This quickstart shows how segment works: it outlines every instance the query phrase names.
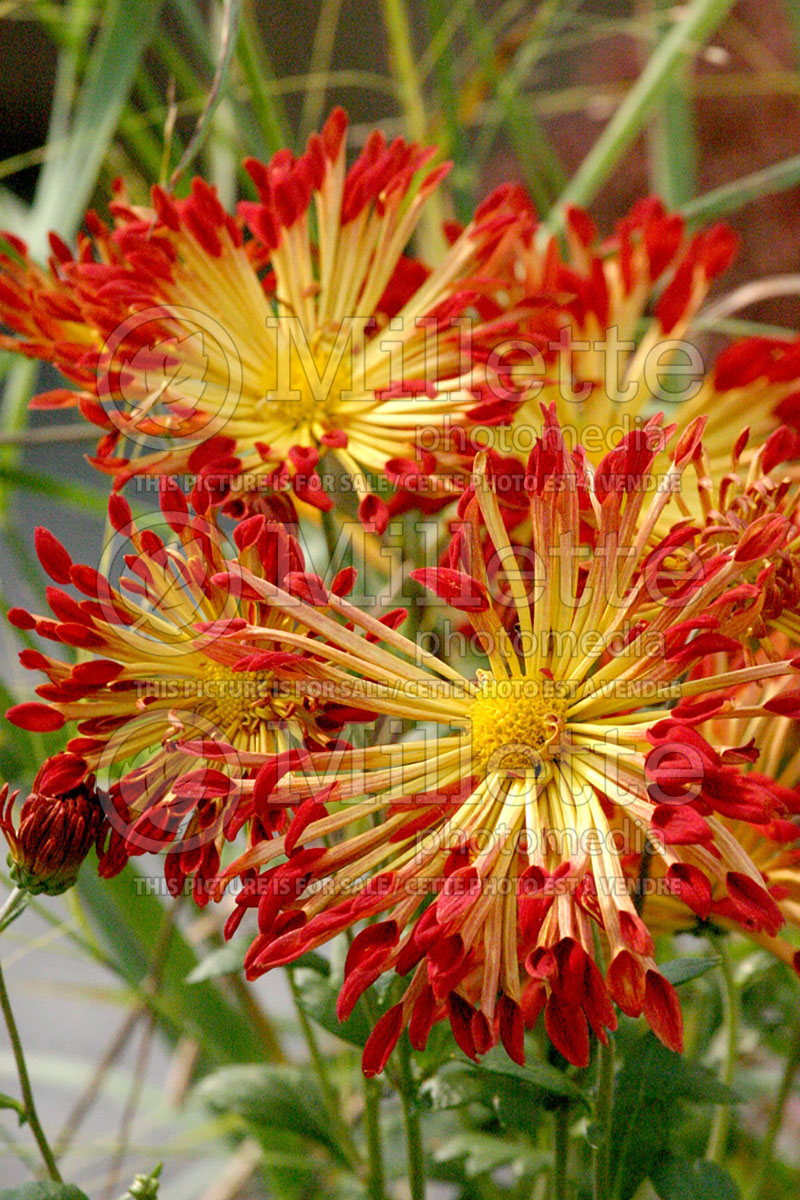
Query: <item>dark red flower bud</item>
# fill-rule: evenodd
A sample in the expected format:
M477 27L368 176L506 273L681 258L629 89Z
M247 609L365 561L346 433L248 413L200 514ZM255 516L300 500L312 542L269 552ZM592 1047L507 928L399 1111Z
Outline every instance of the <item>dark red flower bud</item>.
M49 780L58 777L52 769L55 760L48 760L37 774L33 791L23 803L15 829L12 812L17 793L8 798L7 785L0 792L0 825L9 847L8 863L11 877L18 886L33 894L59 895L75 884L81 865L103 830L105 815L95 789L93 776L84 777L69 790L58 793L45 790Z

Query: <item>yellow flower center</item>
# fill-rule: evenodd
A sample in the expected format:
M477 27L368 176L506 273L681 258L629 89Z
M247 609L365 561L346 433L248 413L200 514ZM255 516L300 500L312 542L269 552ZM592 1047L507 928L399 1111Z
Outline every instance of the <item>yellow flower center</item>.
M344 324L336 333L318 329L307 342L305 332L299 325L294 325L287 339L281 338L277 358L271 365L271 376L265 388L265 403L268 416L277 416L295 429L322 420L339 409L343 400L363 398L365 386L362 367L363 353L360 348L353 349L354 332L349 338Z
M228 739L234 738L237 733L251 735L261 724L278 722L291 716L297 704L290 696L283 696L276 689L275 675L270 671L235 671L211 659L204 664L203 677L199 685L202 711L207 718L222 730Z
M543 760L552 758L558 751L569 700L560 694L557 683L546 679L538 680L527 679L507 681L486 680L482 681L482 694L473 701L470 710L473 770L479 777L498 771L538 770Z

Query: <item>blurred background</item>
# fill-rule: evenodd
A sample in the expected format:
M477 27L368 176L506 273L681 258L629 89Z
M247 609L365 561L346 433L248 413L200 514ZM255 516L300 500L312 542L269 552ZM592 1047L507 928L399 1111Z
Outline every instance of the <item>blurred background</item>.
M359 146L372 127L434 141L454 163L441 216L466 219L477 200L503 179L525 182L544 215L577 177L571 196L586 203L602 231L609 232L637 198L653 189L695 221L724 214L742 238L739 259L716 288L717 309L702 328L711 352L725 335L796 329L800 268L800 3L780 0L676 6L657 0L544 0L413 0L405 5L367 0L276 0L220 5L193 0L7 3L0 4L0 226L24 236L42 256L48 227L73 240L87 205L106 215L112 180L123 175L134 200L145 201L151 183L167 176L191 139L219 67L225 71L224 93L180 190L196 170L214 182L228 205L243 193L242 154L267 157L283 144L298 150L335 103L347 107L353 126L351 146ZM163 1158L168 1200L220 1200L270 1195L269 1173L310 1151L290 1121L277 1141L253 1130L233 1104L222 1114L197 1099L183 1103L198 1066L237 1064L276 1053L263 1016L268 1014L287 1053L302 1053L292 996L281 972L244 991L227 959L214 959L205 982L185 984L186 976L219 947L219 917L166 909L129 870L110 887L99 885L88 866L75 895L37 905L4 935L2 949L45 1126L70 1147L64 1169L97 1200L112 1200L137 1170L149 1170ZM31 392L58 385L55 376L1 354L3 398L0 410L0 602L39 609L43 580L32 553L34 526L47 524L82 561L96 562L103 544L106 487L82 457L92 449L84 427L65 414L26 414ZM580 169L681 20L702 6L711 14L702 30L682 46L676 65L618 148L591 177ZM754 1074L741 1137L757 1142L767 1122L757 1097L768 1091L789 992L767 963L751 968L750 987L771 995L774 1041L755 1033L745 1046ZM26 788L43 754L56 743L0 726L0 776ZM11 1186L30 1177L32 1141L0 1113L0 1185ZM17 664L18 634L4 623L0 627L0 702L28 697L30 684ZM799 1115L790 1111L781 1145L790 1188L797 1179ZM342 1074L357 1060L358 1050L320 1031ZM0 1042L0 1091L15 1086L10 1050ZM298 1172L297 1196L317 1187L307 1170ZM714 1005L713 986L700 979L697 993ZM233 53L220 55L226 32Z

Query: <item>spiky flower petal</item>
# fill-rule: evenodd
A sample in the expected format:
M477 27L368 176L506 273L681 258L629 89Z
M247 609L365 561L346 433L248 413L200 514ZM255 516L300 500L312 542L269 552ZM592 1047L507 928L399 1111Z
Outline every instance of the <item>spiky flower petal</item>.
M692 675L692 667L722 653L738 651L739 615L729 619L749 559L731 547L704 547L690 528L657 543L653 533L696 448L699 427L678 439L667 478L653 481L653 465L672 435L655 420L631 435L591 474L581 455L568 454L552 409L528 465L529 543L510 544L490 475L481 464L444 568L426 568L417 578L467 615L486 664L473 678L393 631L379 647L369 639L382 628L374 616L318 588L312 605L242 570L235 576L279 613L291 613L311 632L318 673L295 687L374 711L408 736L298 755L242 756L259 774L241 787L263 819L278 809L295 813L285 834L256 842L221 874L219 881L243 880L227 930L232 933L249 908L257 907L258 931L244 964L252 978L367 920L350 947L338 1009L343 1019L378 976L390 970L411 978L366 1045L363 1066L369 1075L381 1070L406 1025L413 1045L423 1048L434 1021L448 1018L458 1044L473 1058L500 1040L514 1060L523 1058L523 1030L543 1013L550 1040L573 1064L587 1064L591 1032L603 1040L616 1023L614 1003L630 1015L642 1014L668 1047L681 1048L681 1015L675 992L657 969L650 932L641 918L623 859L633 841L659 858L670 890L685 880L684 901L691 906L691 881L706 880L728 898L735 918L774 933L784 920L745 849L719 818L722 813L759 826L784 815L781 789L754 789L736 757L725 756L695 729L698 706L743 681L794 676L789 658ZM671 554L689 542L699 569L690 576L671 570ZM604 947L608 970L595 958L595 933ZM745 588L753 615L762 601Z

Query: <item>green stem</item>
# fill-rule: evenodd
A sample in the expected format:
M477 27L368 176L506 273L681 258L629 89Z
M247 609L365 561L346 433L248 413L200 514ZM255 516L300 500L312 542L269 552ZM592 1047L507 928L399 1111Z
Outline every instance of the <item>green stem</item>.
M548 216L548 228L554 231L561 230L566 205L585 205L591 201L642 128L684 60L684 55L699 46L721 22L733 5L733 0L695 0L685 8L685 16L681 17L661 41L634 85L628 93L561 196L556 207Z
M554 1125L552 1191L553 1200L567 1200L568 1175L569 1116L570 1112L568 1104L560 1104L553 1113Z
M723 982L722 994L724 1018L727 1036L727 1047L723 1081L727 1087L732 1086L736 1067L740 1013L739 998L730 955L724 939L715 939L716 948L721 958L721 967ZM725 1152L730 1123L730 1105L721 1105L716 1110L712 1123L706 1154L708 1160L720 1164Z
M416 1091L411 1071L411 1061L410 1046L407 1036L403 1035L400 1040L397 1052L399 1071L399 1087L407 1144L408 1178L411 1200L425 1200L426 1188L424 1150L416 1101Z
M293 971L289 969L287 974L300 1028L308 1048L312 1064L320 1089L327 1114L341 1141L342 1147L349 1161L358 1174L362 1168L361 1159L348 1127L341 1114L340 1100L336 1090L329 1077L326 1065L313 1028L301 1004L300 992L295 980Z
M407 9L404 0L382 0L385 27L388 35L393 72L398 83L403 102L405 118L410 136L414 141L424 144L428 135L427 130L428 126L423 95L413 47ZM419 229L422 254L432 262L444 247L444 239L442 231L443 217L441 198L438 192L434 192L428 198L421 217Z
M385 1200L385 1179L381 1139L379 1106L380 1094L380 1085L373 1079L364 1078L364 1117L369 1169L367 1180L367 1193L371 1200Z
M20 1037L13 1013L1 966L0 964L0 1005L7 1029L14 1056L25 1109L25 1115L40 1151L50 1179L57 1183L62 1183L63 1181L37 1113ZM13 892L3 909L3 916L12 908L12 901L17 900Z
M782 1127L785 1110L800 1062L800 1019L795 1025L793 1038L766 1133L761 1147L755 1181L752 1193L752 1200L764 1200L767 1194L767 1186L770 1179L775 1143Z
M595 1102L594 1121L598 1131L598 1139L593 1150L593 1200L608 1200L610 1192L610 1166L611 1124L614 1084L614 1039L609 1037L608 1046L600 1042L598 1047L597 1084L597 1093Z
M30 899L30 893L23 889L15 886L8 897L0 912L0 933L9 926L26 908Z

